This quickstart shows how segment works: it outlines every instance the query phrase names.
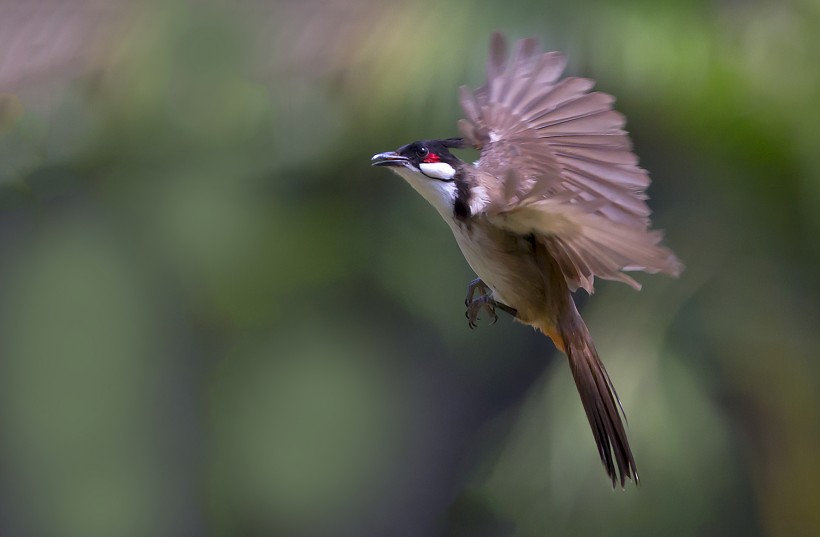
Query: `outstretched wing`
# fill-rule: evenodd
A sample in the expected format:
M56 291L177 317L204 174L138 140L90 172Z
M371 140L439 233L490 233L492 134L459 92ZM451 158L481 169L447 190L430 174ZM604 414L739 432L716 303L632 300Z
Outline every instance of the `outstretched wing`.
M507 61L507 46L502 34L495 33L492 38L486 84L474 91L462 86L459 100L467 117L458 123L466 141L481 151L476 172L497 182L481 211L495 224L518 233L535 235L557 259L571 288L582 287L592 293L594 276L623 281L637 288L639 284L621 271L639 270L677 275L682 266L672 252L660 245L662 233L648 230L650 212L645 191L650 182L647 172L638 166L629 137L624 130L625 118L612 108L613 97L604 93L589 91L595 83L589 79L569 77L559 80L566 65L565 55L554 52L542 53L536 39L518 41L511 61Z

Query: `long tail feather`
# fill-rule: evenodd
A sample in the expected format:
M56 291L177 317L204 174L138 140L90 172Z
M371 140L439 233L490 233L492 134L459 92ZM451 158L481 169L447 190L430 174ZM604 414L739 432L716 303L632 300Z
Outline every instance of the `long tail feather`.
M601 460L614 487L617 481L624 488L626 480L630 479L637 484L639 479L635 461L629 444L625 427L623 409L607 372L599 357L587 328L570 297L558 319L558 333L568 358L574 379L597 445Z

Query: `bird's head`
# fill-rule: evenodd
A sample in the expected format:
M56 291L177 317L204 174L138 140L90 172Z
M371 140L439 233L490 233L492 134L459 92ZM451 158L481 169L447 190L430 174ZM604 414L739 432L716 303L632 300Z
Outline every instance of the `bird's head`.
M450 138L452 139L418 141L401 147L395 151L376 154L371 158L373 166L385 166L393 168L399 174L406 177L408 173L439 181L453 181L461 161L449 152L449 148L460 148L464 146L464 140L460 138Z

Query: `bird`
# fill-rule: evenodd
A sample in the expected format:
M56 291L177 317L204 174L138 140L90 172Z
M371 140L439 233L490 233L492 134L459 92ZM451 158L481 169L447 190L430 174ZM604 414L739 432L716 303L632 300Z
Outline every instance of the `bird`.
M461 252L478 277L468 284L465 304L469 327L474 328L483 310L495 323L498 309L545 334L566 356L603 465L612 485L624 488L627 479L639 484L639 475L625 427L625 411L572 296L580 288L592 295L595 277L623 282L639 290L641 285L626 272L666 273L677 278L684 266L663 241L663 232L652 229L646 191L650 181L648 172L639 166L622 114L613 109L614 98L607 93L590 91L596 83L588 78L562 77L568 60L562 52L544 52L537 38L518 40L511 53L504 35L496 31L491 38L484 85L473 90L467 86L459 88L459 101L465 116L457 124L461 137L421 140L372 156L371 164L395 171L435 209L451 229ZM472 147L480 151L477 162L465 162L450 151Z

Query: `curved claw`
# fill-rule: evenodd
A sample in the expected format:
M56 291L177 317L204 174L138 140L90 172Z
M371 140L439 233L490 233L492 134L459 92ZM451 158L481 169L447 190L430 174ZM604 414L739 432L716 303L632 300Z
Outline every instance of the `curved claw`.
M468 305L465 315L468 319L468 326L472 329L477 327L477 322L479 319L479 315L482 309L486 308L491 318L490 324L495 324L498 318L498 317L495 311L495 301L488 295L484 295L471 301Z
M490 316L490 324L493 325L498 321L498 316L496 313L496 306L514 317L517 317L517 310L494 299L492 290L481 279L477 278L469 283L467 287L467 294L465 300L466 311L465 316L468 320L468 326L472 329L476 328L480 312L482 308L486 308ZM475 296L477 292L481 294L477 297Z
M473 312L473 308L470 308L471 302L465 312L465 316L468 320L468 326L471 330L477 327L476 321L478 317L477 316L477 312Z

